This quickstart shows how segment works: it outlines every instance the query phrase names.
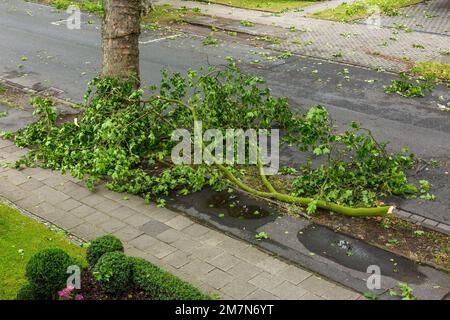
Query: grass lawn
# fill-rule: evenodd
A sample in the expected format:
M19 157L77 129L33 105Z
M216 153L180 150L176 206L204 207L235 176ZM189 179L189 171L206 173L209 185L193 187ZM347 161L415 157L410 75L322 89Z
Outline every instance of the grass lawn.
M178 9L168 4L154 6L154 10L144 17L143 20L144 23L175 23L180 23L184 21L184 17L201 13L199 9L195 9L181 8Z
M103 12L103 10L102 1L88 0L27 0L25 1L42 3L54 6L57 9L64 10L68 8L69 6L74 4L78 6L81 10L88 12L95 13L99 13Z
M307 15L310 17L336 21L350 22L356 20L367 17L374 12L369 8L372 6L378 6L384 15L397 15L398 13L397 9L403 7L423 2L425 0L362 0L347 4L342 4L335 8L329 9Z
M310 1L288 0L199 0L197 1L228 5L230 6L249 9L253 9L272 12L280 12L300 8L314 3L319 1Z
M9 207L4 204L0 203L0 300L15 299L17 293L20 287L26 282L25 275L25 268L28 261L33 254L42 249L47 248L61 248L85 265L85 250L77 245L71 243L60 234Z
M183 22L183 18L187 15L200 13L199 9L192 9L182 8L178 9L168 4L164 4L162 5L155 5L153 11L143 18L143 23L178 23ZM43 3L55 7L56 9L63 10L67 9L72 4L79 6L82 11L99 14L103 13L103 8L102 1L92 0L27 0L27 1Z
M434 81L438 79L446 81L450 81L450 64L446 64L429 62L419 62L411 69L411 73L416 76L421 76L427 80Z

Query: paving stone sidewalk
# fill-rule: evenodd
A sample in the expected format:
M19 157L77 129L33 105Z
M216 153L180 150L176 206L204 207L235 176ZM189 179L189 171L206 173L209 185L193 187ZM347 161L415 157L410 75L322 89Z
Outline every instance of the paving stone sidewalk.
M168 0L156 0L157 4L170 4L176 7L200 8L202 12L211 17L199 16L190 20L191 23L196 23L208 26L218 26L230 30L244 32L256 35L265 35L277 37L283 39L282 44L274 44L268 47L298 54L373 68L382 68L386 70L397 72L406 71L417 62L428 61L443 63L450 63L450 58L445 53L450 51L449 35L443 34L429 34L417 31L407 32L403 30L366 25L361 23L351 24L314 19L303 17L304 13L291 11L278 15L260 11L236 8L214 4L207 4L194 1ZM257 25L250 27L245 27L239 23L243 20L253 21ZM450 24L447 17L443 25ZM228 21L220 21L224 19Z
M85 188L83 183L70 176L39 168L28 168L20 171L2 166L2 164L13 162L21 157L28 150L18 149L11 141L0 139L0 196L10 201L19 207L61 228L82 239L88 241L105 234L114 234L124 242L127 254L142 257L189 282L206 292L219 294L222 299L298 299L302 300L321 299L363 299L360 294L321 278L308 271L277 259L244 242L230 237L220 232L201 225L178 213L151 205L145 205L141 198L112 192L103 187L98 187L95 193Z
M400 9L400 14L396 16L383 16L380 21L382 26L387 27L392 27L402 25L413 30L417 31L441 34L450 36L450 20L449 16L450 12L450 2L447 0L431 0L433 1L428 1Z

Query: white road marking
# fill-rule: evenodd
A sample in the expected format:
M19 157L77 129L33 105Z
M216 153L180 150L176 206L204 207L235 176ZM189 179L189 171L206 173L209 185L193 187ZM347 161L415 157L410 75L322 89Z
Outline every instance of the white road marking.
M70 20L68 19L64 20L60 20L53 22L50 23L53 25L54 25L58 26L64 23L66 23Z
M181 36L181 34L177 34L175 35L169 36L156 39L154 39L146 41L139 41L140 44L146 44L156 42L162 41L163 40L175 38Z

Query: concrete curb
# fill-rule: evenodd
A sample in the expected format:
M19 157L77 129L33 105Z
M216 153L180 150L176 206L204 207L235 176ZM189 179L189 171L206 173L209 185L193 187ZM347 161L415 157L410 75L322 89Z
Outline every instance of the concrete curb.
M450 235L450 225L421 216L421 215L406 211L401 208L394 210L394 215L404 220L406 220L435 231L448 235Z

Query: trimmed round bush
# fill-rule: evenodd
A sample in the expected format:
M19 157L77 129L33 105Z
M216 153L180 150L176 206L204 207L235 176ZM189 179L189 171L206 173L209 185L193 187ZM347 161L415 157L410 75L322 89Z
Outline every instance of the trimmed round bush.
M17 294L16 300L35 300L35 294L32 286L30 286L32 285L28 283L22 286Z
M117 296L126 291L131 287L132 264L128 257L127 257L121 252L113 252L105 253L98 261L93 270L93 275L96 280L104 291L109 294L115 295Z
M105 235L94 240L87 249L86 254L87 260L92 269L101 257L106 253L115 252L123 252L124 248L122 243L117 237L110 235Z
M38 252L31 257L26 267L26 276L33 290L35 298L40 299L55 299L57 296L57 292L66 286L68 276L67 271L68 267L74 264L74 260L65 252L61 249L45 249Z

